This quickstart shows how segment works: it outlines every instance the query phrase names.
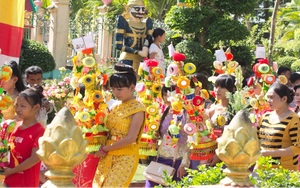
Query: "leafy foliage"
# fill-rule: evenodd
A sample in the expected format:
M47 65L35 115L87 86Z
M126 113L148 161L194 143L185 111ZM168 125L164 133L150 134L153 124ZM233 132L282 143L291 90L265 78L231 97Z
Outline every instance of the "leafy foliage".
M223 171L222 167L224 164L224 162L220 163L219 163L214 167L208 167L208 168L204 165L198 166L198 170L194 170L190 169L187 170L188 174L188 175L182 178L181 181L175 182L177 181L172 181L172 177L167 176L165 172L165 181L167 186L170 187L188 187L194 185L215 185L219 183L222 179L226 177L225 173ZM157 186L160 187L162 186Z
M165 35L165 39L164 43L161 44L162 49L164 54L164 57L165 59L169 57L168 46L169 45L172 43L174 47L183 40L183 39L184 38L179 35L178 34L179 31L177 32L173 30L166 30Z
M36 65L40 66L45 73L54 70L56 65L53 56L45 46L36 41L31 40L23 39L21 50L19 66L21 72L24 72L27 68L31 66Z
M70 6L72 10L72 13L70 15L70 20L73 20L76 16L77 12L85 6L85 3L89 0L70 0Z
M285 54L283 55L294 56L300 58L300 40L292 40L294 41L290 41L282 44L281 47L283 47L285 52Z
M146 4L147 9L149 12L148 17L149 15L152 19L153 18L160 20L164 20L163 19L168 11L170 10L171 6L176 4L177 2L177 0L147 0L149 1L145 1L145 6Z
M299 72L300 70L300 60L295 61L293 64L292 62L291 69L292 71L296 71Z
M262 187L299 187L300 185L299 179L300 177L300 173L298 172L290 171L279 166L279 168L272 168L272 163L279 164L279 161L277 160L272 159L272 157L260 157L257 162L257 163L260 168L253 171L259 175L257 176L250 175L250 179L255 186Z
M190 62L195 64L197 68L197 71L205 72L209 73L212 65L212 63L214 60L213 54L198 43L194 41L188 40L183 40L183 41L177 44L176 47L177 51L186 55L186 59L185 62Z
M240 1L232 0L225 0L227 1L221 0L215 0L215 4L217 8L222 9L233 14L248 14L252 13L254 9L258 4L258 0L238 0Z
M250 33L244 25L239 22L235 20L231 20L227 19L225 20L220 20L213 23L209 26L208 31L209 36L210 40L210 43L215 43L220 41L224 41L226 46L231 40L234 41L238 41L246 39L247 35L248 37Z
M242 89L242 82L243 78L242 75L242 71L241 66L238 66L235 71L236 77L236 83L235 81L236 90L233 94L230 92L226 92L226 97L229 101L229 106L228 104L227 112L229 115L229 120L231 120L234 116L236 114L241 110L248 114L252 108L250 105L247 105L247 102L244 96L246 91Z
M246 62L244 63L248 66L246 67L250 67L252 62L253 62L253 56L252 56L250 48L247 46L231 46L231 51L234 56L234 60L238 62Z
M299 16L300 12L300 0L292 0L291 3L287 3L286 6L286 8L280 9L278 13L278 28L280 28L281 29L277 29L279 40L281 40L283 42L289 41L295 39L295 31L300 28L300 20Z
M279 164L279 160L273 160L272 157L260 157L257 162L259 169L255 169L254 171L259 176L250 175L250 179L255 186L256 187L260 187L264 188L269 187L299 187L300 185L299 178L300 180L300 172L291 171L284 169L280 166L279 168L272 168L272 164ZM226 175L223 171L222 167L224 164L224 162L218 164L214 167L208 167L208 168L204 165L198 166L198 170L187 169L188 175L182 178L181 181L175 182L177 181L172 181L172 178L166 175L166 172L164 172L165 181L168 187L187 187L195 185L217 185L222 179L226 177ZM162 187L161 185L156 187Z
M204 25L203 18L201 7L196 6L196 7L187 8L185 7L173 6L169 12L168 13L165 19L165 23L168 27L172 29L181 31L184 34L189 34L199 32Z
M116 26L117 22L118 15L121 15L124 11L124 7L122 2L115 2L113 1L109 9L105 14L105 26L108 31L114 31Z
M284 56L286 57L282 57L277 60L278 66L278 67L282 66L291 67L291 66L294 62L298 60L298 58L289 56Z

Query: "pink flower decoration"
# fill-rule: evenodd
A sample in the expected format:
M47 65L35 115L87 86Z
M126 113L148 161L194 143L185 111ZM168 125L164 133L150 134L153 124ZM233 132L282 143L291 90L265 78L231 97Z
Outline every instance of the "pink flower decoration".
M68 85L70 82L70 77L65 77L64 79L64 83L65 81Z
M83 70L83 74L87 74L91 69L92 68L84 67Z
M58 86L59 85L60 86L64 86L65 84L65 82L59 82Z

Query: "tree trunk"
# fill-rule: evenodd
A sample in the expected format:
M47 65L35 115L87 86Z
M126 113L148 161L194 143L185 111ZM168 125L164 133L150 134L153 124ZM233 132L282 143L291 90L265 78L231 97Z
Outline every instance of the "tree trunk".
M274 42L275 29L276 23L277 14L280 2L280 0L276 0L272 16L271 23L271 31L270 35L269 48L269 63L272 63L273 48Z
M269 18L269 9L267 8L271 8L269 6L269 1L267 0L268 1L264 1L264 8L265 8L264 13L264 15L265 13L264 18L266 22Z
M245 20L246 26L248 31L250 32L251 30L251 23L249 22L249 18L248 16L247 18L245 14L246 19Z
M237 14L235 14L233 19L237 21L238 21L239 15Z
M204 33L197 32L195 35L195 40L199 43L204 47L206 44L206 40L203 38L205 38Z

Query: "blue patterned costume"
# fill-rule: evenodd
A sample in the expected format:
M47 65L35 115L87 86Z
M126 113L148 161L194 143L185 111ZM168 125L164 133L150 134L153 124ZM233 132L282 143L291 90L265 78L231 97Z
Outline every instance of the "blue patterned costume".
M144 45L145 41L152 37L153 28L153 24L151 19L149 18L145 19L145 21L141 22L136 22L129 20L127 21L123 16L119 16L117 23L116 30L116 47L117 49L122 51L122 52L119 58L119 62L122 63L133 66L134 70L137 71L139 66L139 63L144 59L138 53L138 51L141 51Z

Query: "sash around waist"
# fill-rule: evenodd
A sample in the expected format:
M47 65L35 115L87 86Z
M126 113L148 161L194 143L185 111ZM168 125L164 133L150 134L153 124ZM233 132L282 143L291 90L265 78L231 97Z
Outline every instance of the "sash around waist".
M142 58L141 56L137 54L133 54L125 52L122 52L119 58L119 60L132 60L134 62L138 62L138 63L142 61L143 60L143 56Z
M109 150L108 155L134 155L134 154L138 155L139 153L139 148L137 143L135 142L131 144L122 148L116 150L110 151ZM114 143L117 141L109 140L108 140L106 145L109 145Z

